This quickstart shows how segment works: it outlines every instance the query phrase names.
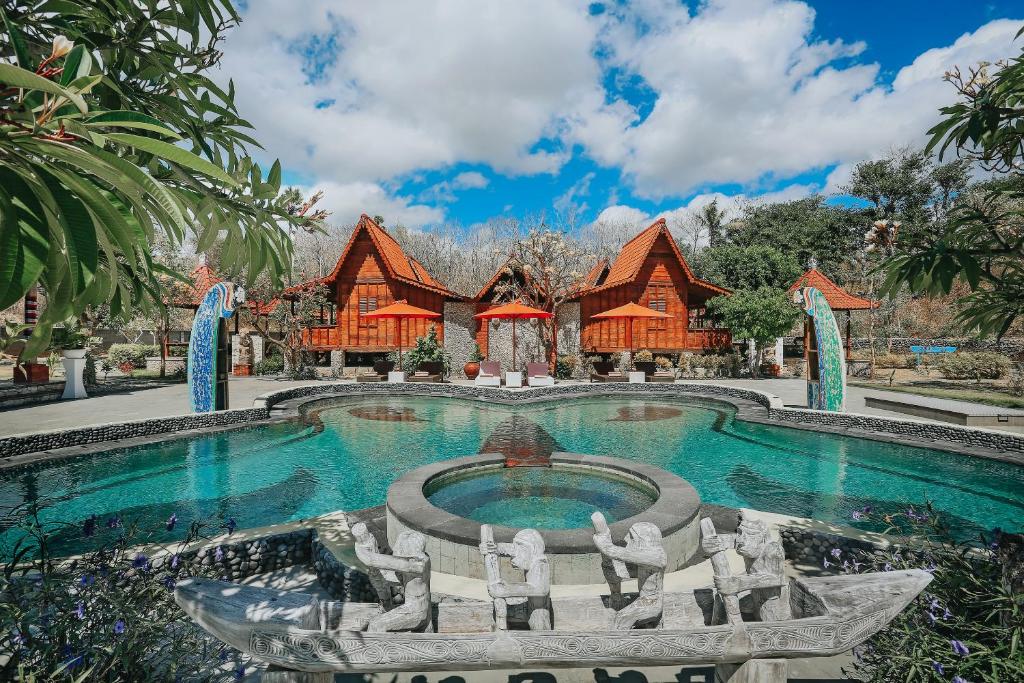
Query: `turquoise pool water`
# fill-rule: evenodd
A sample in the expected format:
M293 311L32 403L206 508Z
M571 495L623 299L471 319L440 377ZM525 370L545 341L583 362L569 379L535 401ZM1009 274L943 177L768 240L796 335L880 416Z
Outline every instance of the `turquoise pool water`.
M994 527L1017 528L1024 517L1024 467L942 452L733 420L733 412L719 404L664 399L600 398L562 400L515 408L454 399L404 397L348 399L318 413L319 424L288 423L220 433L65 461L0 475L0 511L28 500L47 500L44 520L78 522L95 513L102 523L112 515L158 527L174 512L180 521L174 532L161 534L174 538L189 519L235 519L242 528L300 519L338 509L354 509L383 504L389 484L401 474L429 462L481 452L556 449L635 459L661 467L691 481L705 502L772 511L869 528L878 523L851 521L852 512L871 505L876 515L931 501L964 536ZM70 526L57 543L61 550L81 549L80 529Z
M601 511L609 523L628 518L648 509L656 500L656 490L625 478L587 471L556 467L523 467L492 469L458 476L447 477L431 486L425 493L432 504L453 514L480 522L498 525L544 529L591 528L591 513Z

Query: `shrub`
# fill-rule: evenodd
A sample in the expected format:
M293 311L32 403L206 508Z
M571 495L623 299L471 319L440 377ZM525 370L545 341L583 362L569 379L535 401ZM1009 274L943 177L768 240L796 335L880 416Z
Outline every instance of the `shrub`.
M275 375L280 374L283 370L284 365L282 356L277 355L268 356L253 365L252 372L256 375Z
M946 379L998 379L1007 374L1011 366L1010 360L1001 354L990 352L978 352L976 353L957 353L944 355L935 366Z
M636 353L633 358L634 362L653 362L654 358L653 354L650 350L641 350Z
M671 359L665 356L658 356L653 359L659 370L671 370L674 366L674 365Z
M421 363L430 362L439 362L443 364L444 376L448 376L450 372L450 358L441 345L437 337L436 327L431 325L427 334L417 338L415 347L405 352L402 359L405 372L415 372ZM397 354L392 358L389 354L388 359L397 361Z
M75 326L54 327L48 348L53 351L61 351L67 349L79 349L86 348L90 339Z
M875 357L875 368L898 369L912 369L918 366L918 357L914 354L880 354Z
M569 379L573 377L580 366L580 360L578 356L574 354L562 354L558 356L556 363L556 378L561 379Z
M860 551L847 556L833 549L823 560L841 566L845 573L873 572L917 568L928 570L934 578L927 588L887 626L855 650L854 677L867 681L953 680L992 683L1024 679L1024 613L1020 592L1020 564L1024 540L1019 534L1005 534L997 529L968 543L954 540L949 529L927 505L923 511L910 508L904 513L886 515L891 531L910 540L905 547L894 546L885 551ZM870 507L853 514L855 520L862 521L870 516Z
M83 383L90 386L97 384L97 366L96 359L92 352L86 353L86 356L83 371Z
M131 521L114 518L106 523L94 516L77 522L56 524L41 521L40 508L33 504L3 510L4 519L15 523L10 547L6 547L0 575L0 650L5 654L0 664L0 680L79 681L227 680L247 673L239 652L218 643L184 615L173 599L173 588L178 577L220 574L222 567L205 567L182 551L185 544L201 538L207 525L199 521L188 525L173 518L158 527L188 529L182 542L164 546L165 556L141 555L136 548L156 538ZM94 549L72 560L52 556L53 547L71 535L86 537Z
M159 349L158 345L134 344L112 344L108 350L107 355L111 362L125 372L129 372L134 369L146 368L146 357L159 355Z

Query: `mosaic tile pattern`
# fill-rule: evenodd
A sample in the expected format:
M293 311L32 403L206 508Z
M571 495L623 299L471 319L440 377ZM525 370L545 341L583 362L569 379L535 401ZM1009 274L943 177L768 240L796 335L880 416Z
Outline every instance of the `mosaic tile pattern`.
M846 385L844 351L840 330L834 314L822 293L814 287L802 288L803 304L806 313L813 318L816 338L819 379L816 383L808 380L807 391L808 407L812 409L845 412Z
M192 411L196 413L214 412L215 407L216 357L219 323L220 318L230 318L235 310L236 297L244 296L243 290L228 282L220 282L215 284L208 290L196 312L192 328L188 352L188 379L190 400Z

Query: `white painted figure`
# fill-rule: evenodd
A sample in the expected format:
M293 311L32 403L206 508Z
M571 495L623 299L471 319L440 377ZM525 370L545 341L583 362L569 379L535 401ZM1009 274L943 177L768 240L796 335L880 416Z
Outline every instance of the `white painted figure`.
M791 619L789 582L784 573L785 553L780 543L771 539L768 526L764 521L750 518L744 514L736 534L717 534L710 519L702 520L702 549L714 561L720 558L726 549L733 548L744 558L746 570L745 575L729 576L726 563L724 571L717 562L715 568L715 585L727 614L734 617L735 608L730 609L730 603L736 604L740 592L750 591L754 611L761 621L777 621Z
M408 530L401 532L395 542L393 555L388 555L380 552L376 541L363 522L352 526L351 531L356 540L355 547L357 557L367 567L371 582L380 597L384 612L371 618L366 630L370 632L415 631L432 631L430 589L430 559L425 550L426 538L423 534ZM404 599L402 604L395 606L393 586L402 588Z
M632 525L625 538L625 547L614 545L609 528L602 513L596 512L591 516L596 532L593 537L596 546L608 562L611 571L606 571L612 593L612 606L617 610L613 622L614 630L629 630L644 622L661 622L664 602L664 575L667 564L667 556L663 546L661 530L653 523L639 522ZM629 577L628 573L623 577L625 565L635 565L639 595L627 606L621 608L621 580Z
M507 607L516 611L525 610L525 616L531 630L552 630L550 595L550 566L545 553L545 545L542 537L535 529L520 530L514 537L512 543L495 543L487 530L482 529L480 550L486 564L499 555L510 557L513 568L524 572L524 582L511 582L489 574L488 593L495 602L495 611L498 628L502 628L502 618Z

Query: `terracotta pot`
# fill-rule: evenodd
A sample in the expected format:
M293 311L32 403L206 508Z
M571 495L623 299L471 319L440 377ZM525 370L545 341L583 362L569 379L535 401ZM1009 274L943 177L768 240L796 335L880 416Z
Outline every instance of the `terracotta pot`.
M467 378L471 380L475 379L479 375L480 369L480 363L476 361L468 361L464 366L464 372Z
M236 364L233 369L233 374L236 376L251 376L252 366L247 364Z
M14 371L14 383L44 383L49 381L49 368L46 364L34 363L15 366Z

